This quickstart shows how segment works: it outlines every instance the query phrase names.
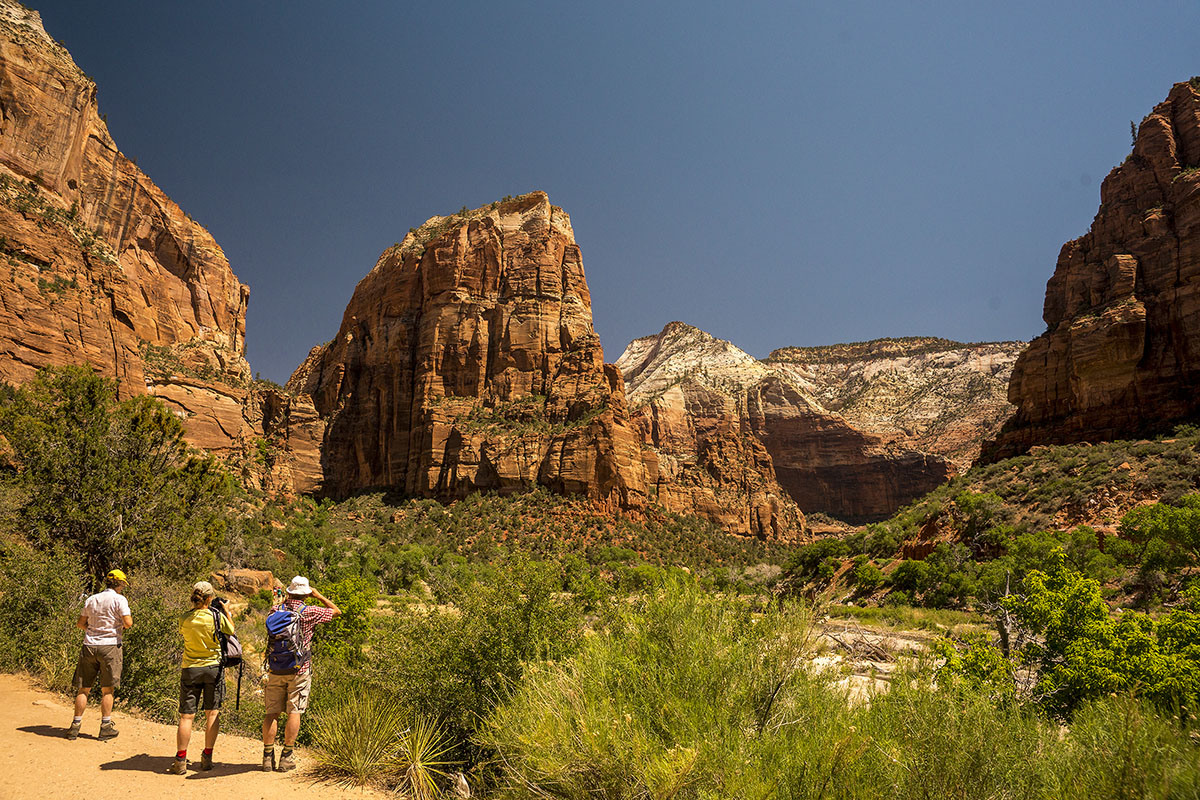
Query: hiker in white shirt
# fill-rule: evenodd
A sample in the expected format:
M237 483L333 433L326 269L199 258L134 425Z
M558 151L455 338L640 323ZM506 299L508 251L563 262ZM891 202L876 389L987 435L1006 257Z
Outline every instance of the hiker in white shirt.
M126 576L120 569L113 569L105 576L106 589L87 598L83 611L76 624L85 634L73 681L76 694L74 717L66 735L67 739L74 740L78 738L88 697L98 676L101 683L101 708L102 718L98 738L104 740L115 738L118 732L111 718L115 688L119 687L122 668L122 642L124 631L132 627L131 611L127 600L123 595L128 583Z

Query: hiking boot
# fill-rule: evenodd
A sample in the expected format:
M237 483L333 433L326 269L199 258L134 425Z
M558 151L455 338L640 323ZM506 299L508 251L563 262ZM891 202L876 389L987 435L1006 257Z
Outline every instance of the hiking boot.
M262 766L263 771L272 772L275 768L275 755L272 750L270 753L264 752Z
M79 737L82 722L74 722L74 720L67 730L66 735L66 739L74 741Z
M213 768L212 753L202 753L202 757L200 763L199 770L204 771L208 771Z
M187 763L187 758L180 758L176 757L173 762L168 771L169 773L174 774L182 775L186 773Z
M294 758L291 754L286 755L281 755L281 756L276 767L276 771L283 772L287 772L296 769L296 764Z
M120 734L113 722L109 721L110 722L102 722L99 732L98 737L101 741L115 738Z

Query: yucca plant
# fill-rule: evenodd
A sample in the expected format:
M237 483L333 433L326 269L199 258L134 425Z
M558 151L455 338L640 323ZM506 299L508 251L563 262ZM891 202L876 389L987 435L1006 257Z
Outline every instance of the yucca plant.
M396 770L407 735L403 731L403 714L399 703L395 698L363 693L347 697L343 702L323 710L316 716L314 730L316 772L324 778L351 785L361 785L380 779Z
M398 750L394 763L400 778L399 789L413 800L434 800L442 795L438 785L440 779L444 780L447 774L441 769L454 763L444 757L454 747L438 724L425 718L417 718L413 725L400 736Z

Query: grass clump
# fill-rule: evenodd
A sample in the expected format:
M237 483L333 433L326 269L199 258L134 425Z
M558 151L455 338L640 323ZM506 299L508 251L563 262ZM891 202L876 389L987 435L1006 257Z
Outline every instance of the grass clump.
M373 693L359 693L346 698L342 702L315 715L313 736L318 745L314 751L317 775L332 782L350 785L384 784L396 788L415 800L440 797L440 782L446 777L443 768L452 763L443 758L449 746L440 728L434 723L419 717L409 727L404 725L404 708L396 697Z

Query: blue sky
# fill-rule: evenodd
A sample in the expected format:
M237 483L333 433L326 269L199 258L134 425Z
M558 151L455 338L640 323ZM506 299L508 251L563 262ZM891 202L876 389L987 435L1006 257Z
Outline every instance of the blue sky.
M967 341L1032 338L1040 333L1043 291L1063 242L1085 233L1098 206L1099 182L1130 150L1129 120L1140 121L1175 83L1200 73L1200 4L1192 2L884 3L529 2L189 3L28 1L99 87L99 102L118 146L216 237L250 294L247 358L261 375L283 382L311 347L334 336L353 288L383 250L430 216L541 188L571 215L592 292L594 320L611 361L629 341L679 318L762 357L776 347L931 334Z

